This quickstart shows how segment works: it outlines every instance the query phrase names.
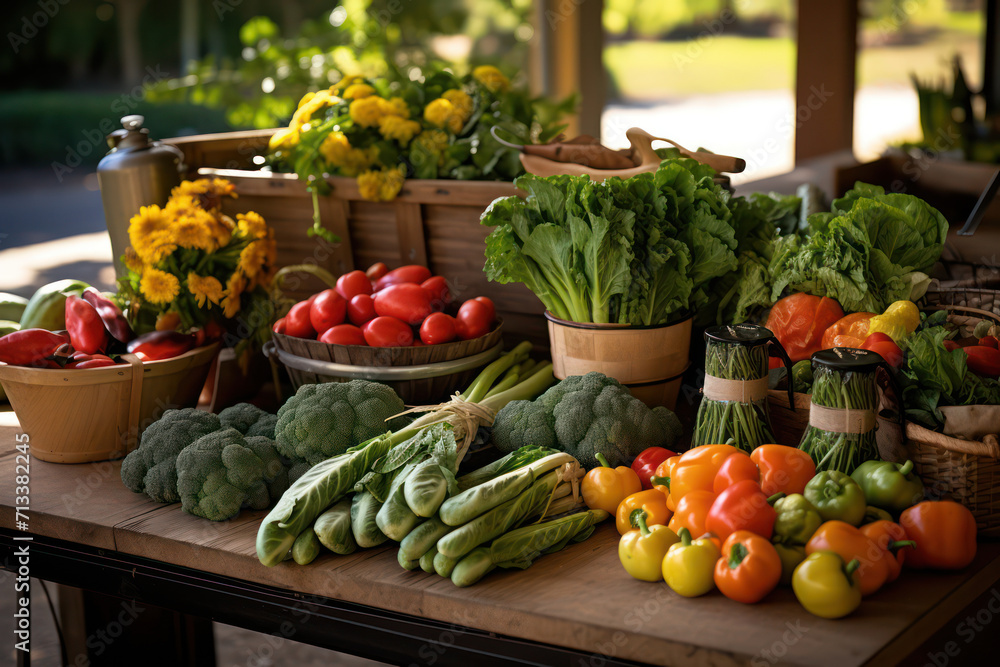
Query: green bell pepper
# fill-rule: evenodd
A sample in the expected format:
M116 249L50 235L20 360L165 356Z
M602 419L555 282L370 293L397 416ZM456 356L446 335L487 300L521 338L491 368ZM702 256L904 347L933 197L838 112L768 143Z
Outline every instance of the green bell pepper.
M791 373L791 380L794 392L811 393L813 381L812 362L808 359L798 361L792 366Z
M895 521L891 514L883 509L869 505L867 508L861 524L861 526L881 520L893 522Z
M814 506L802 494L792 494L778 500L773 504L777 514L772 539L782 563L781 585L790 586L794 569L806 558L805 545L824 521Z
M859 484L847 474L839 471L823 471L814 476L806 485L803 495L816 509L824 521L839 520L854 526L859 526L864 517L867 506L864 493Z
M923 500L924 494L924 486L921 480L913 471L912 460L901 464L885 461L872 461L863 462L851 475L861 488L868 504L885 510L897 516L903 511Z

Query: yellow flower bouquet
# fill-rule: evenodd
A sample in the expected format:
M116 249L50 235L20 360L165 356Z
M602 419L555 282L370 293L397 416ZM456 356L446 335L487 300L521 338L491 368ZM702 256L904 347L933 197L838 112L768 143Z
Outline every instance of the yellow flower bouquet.
M234 348L244 362L249 351L269 339L273 310L267 289L275 272L276 244L273 231L259 214L251 211L232 219L220 211L224 198L236 198L235 188L230 182L217 178L185 181L173 189L165 206L144 206L129 222L130 245L122 259L129 271L119 282L119 294L126 306L129 319L139 334L153 329L186 331L203 328Z
M270 139L270 167L277 171L294 171L307 184L314 197L314 225L309 235L319 235L331 241L338 240L319 224L317 196L329 191L326 175L356 177L361 196L371 201L390 201L399 194L406 178L476 180L512 180L522 172L518 151L500 144L490 133L494 126L501 128L512 141L527 143L547 142L566 126L557 124L558 118L576 105L572 99L554 106L532 98L522 91L512 89L509 80L498 68L484 64L462 79L444 70L414 81L389 79L368 80L348 75L331 88L308 93L302 98L287 127L278 130Z

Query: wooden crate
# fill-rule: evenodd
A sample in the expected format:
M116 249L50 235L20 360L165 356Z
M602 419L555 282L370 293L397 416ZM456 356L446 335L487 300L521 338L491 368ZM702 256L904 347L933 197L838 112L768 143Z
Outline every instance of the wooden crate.
M489 282L483 272L484 240L490 230L478 224L481 213L495 198L517 194L512 183L408 179L397 199L388 203L364 201L353 178L336 177L328 179L334 191L320 199L321 223L341 238L341 243L333 246L320 239L306 236L312 221L312 198L296 175L264 172L256 169L252 157L265 153L268 139L274 129L188 137L166 140L183 151L189 177L217 176L235 183L240 198L226 203L224 210L230 215L251 209L261 214L277 232L279 266L314 262L336 275L383 260L391 268L406 264L423 264L449 281L459 301L481 295L493 298L510 342L527 339L547 349L548 343L542 303L522 284L503 285ZM300 284L292 284L294 296L303 297L312 294L322 286L311 278L303 277Z

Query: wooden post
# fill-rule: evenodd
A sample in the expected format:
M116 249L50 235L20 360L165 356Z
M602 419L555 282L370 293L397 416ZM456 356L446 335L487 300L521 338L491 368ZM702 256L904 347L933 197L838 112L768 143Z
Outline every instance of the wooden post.
M570 119L566 132L570 137L583 132L600 137L600 126L606 95L606 73L602 61L604 40L602 18L603 0L539 0L537 7L532 53L534 61L530 70L533 92L560 99L576 92L581 98L578 117Z
M856 76L857 28L858 22L858 0L827 0L823 3L812 0L798 0L797 41L795 162L853 147L853 130Z

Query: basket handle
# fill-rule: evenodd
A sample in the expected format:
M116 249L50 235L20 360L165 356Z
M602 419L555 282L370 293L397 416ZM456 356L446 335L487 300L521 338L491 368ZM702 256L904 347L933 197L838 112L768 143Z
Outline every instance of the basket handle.
M937 304L927 309L963 312L977 315L984 318L989 318L994 320L998 323L1000 323L1000 315L983 309L967 306L941 304Z
M794 384L792 376L792 364L789 356L778 339L773 336L768 342L768 357L777 357L781 359L786 370L788 388L787 393L788 395L789 409L795 413L794 388Z
M131 380L128 419L128 429L125 441L125 453L132 451L138 443L139 427L139 418L141 406L142 386L144 375L143 363L135 354L124 354L119 357L131 365L132 376Z

